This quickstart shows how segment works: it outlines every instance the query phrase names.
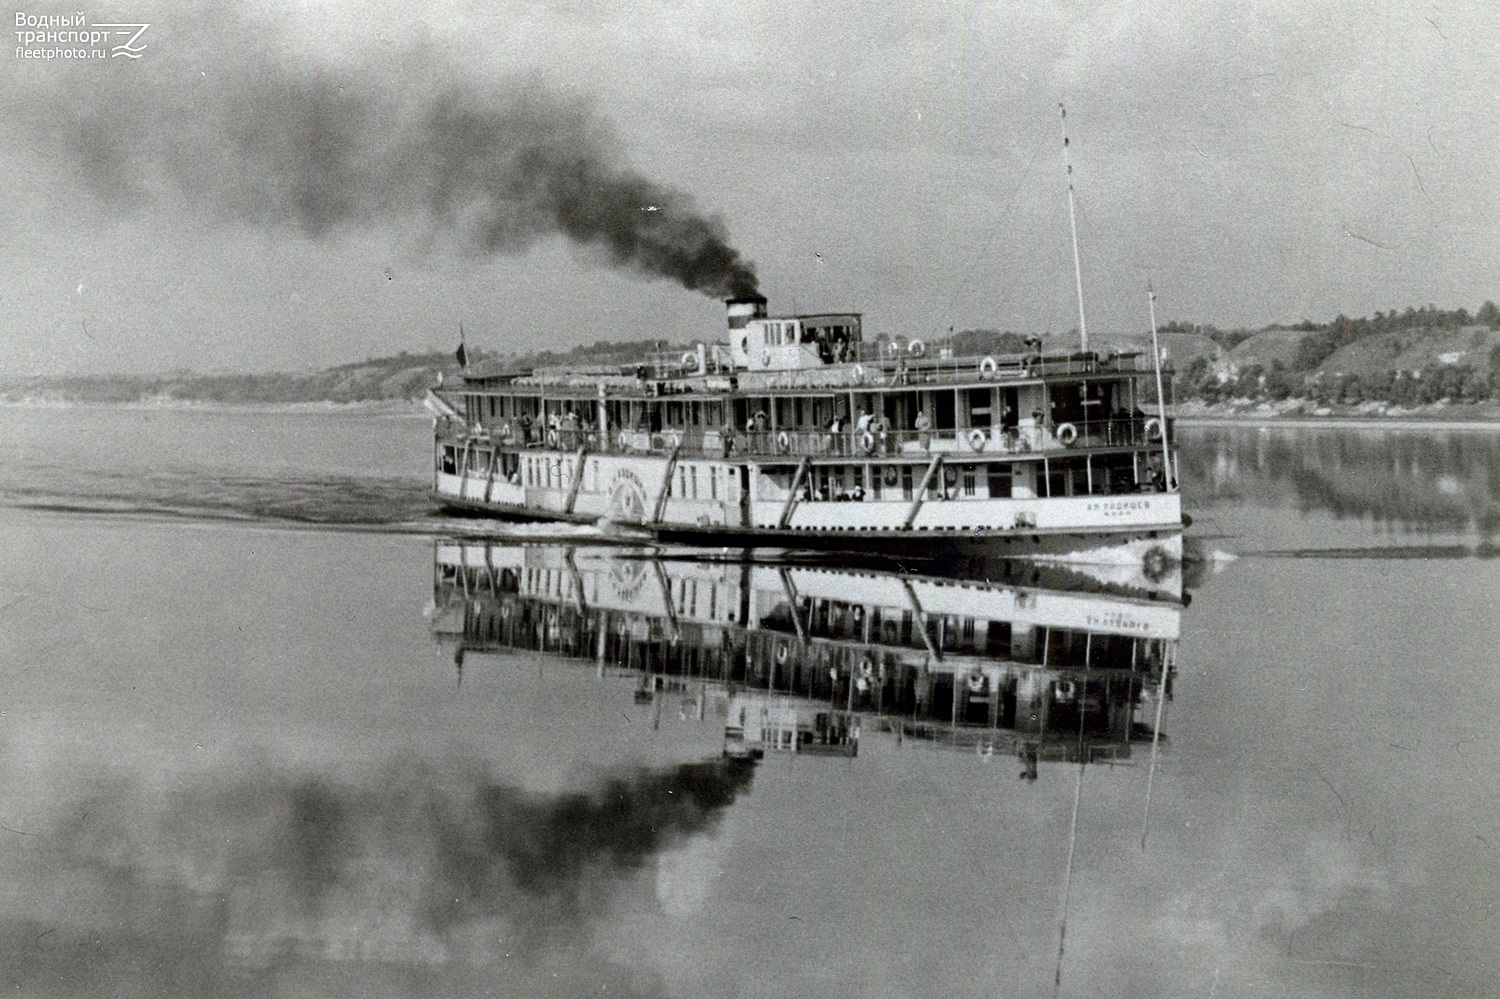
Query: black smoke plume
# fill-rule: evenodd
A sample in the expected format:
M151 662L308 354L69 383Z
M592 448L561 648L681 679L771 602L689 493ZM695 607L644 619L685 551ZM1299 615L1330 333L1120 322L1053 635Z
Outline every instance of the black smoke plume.
M517 253L554 234L601 254L610 265L720 298L756 293L755 268L731 246L722 221L699 210L688 196L628 169L611 129L586 98L559 94L535 77L483 78L430 42L384 47L372 54L288 54L263 24L238 24L233 9L214 4L210 14L189 15L184 7L150 29L143 58L128 66L96 64L53 72L21 88L18 122L28 146L45 151L109 204L172 205L237 223L285 225L317 238L342 229L416 230L423 242L445 243L473 253Z

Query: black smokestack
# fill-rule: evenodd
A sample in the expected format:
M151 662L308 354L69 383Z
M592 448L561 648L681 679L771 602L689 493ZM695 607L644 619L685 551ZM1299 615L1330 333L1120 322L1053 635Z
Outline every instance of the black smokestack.
M151 28L143 57L130 66L49 67L22 87L17 123L31 147L49 151L108 204L178 205L231 222L291 226L316 238L344 228L384 228L477 253L517 253L554 234L600 252L610 265L720 298L756 293L755 268L730 245L724 223L697 208L689 197L624 167L619 143L587 99L560 95L534 78L480 79L430 43L321 62L271 49L266 24L243 24L233 8L215 5L195 21L184 11Z

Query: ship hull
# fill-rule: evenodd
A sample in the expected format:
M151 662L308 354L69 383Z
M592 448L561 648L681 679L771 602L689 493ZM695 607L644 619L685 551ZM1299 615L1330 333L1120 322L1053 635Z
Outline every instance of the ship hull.
M577 486L558 478L557 488L530 488L479 474L437 475L432 496L446 510L508 519L606 525L646 533L660 541L742 548L767 547L943 556L1052 559L1089 564L1176 562L1182 558L1182 519L1179 495L1172 493L1047 498L935 499L919 503L907 498L850 502L764 500L735 496L710 499L672 494L667 463L661 459L638 459L623 469L610 457L543 452L532 456L538 463L576 468ZM754 477L755 468L711 462L720 478ZM703 463L701 481L707 481L711 470Z

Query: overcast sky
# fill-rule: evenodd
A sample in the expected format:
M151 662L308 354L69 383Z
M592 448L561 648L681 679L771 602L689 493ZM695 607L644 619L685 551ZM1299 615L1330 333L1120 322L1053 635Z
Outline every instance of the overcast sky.
M547 3L178 5L131 1L86 12L91 23L148 22L139 59L39 60L4 52L0 149L5 225L0 230L0 372L298 369L456 344L461 321L472 347L506 351L622 338L718 338L725 278L702 276L704 260L754 272L773 312L860 310L870 332L933 337L954 326L1064 333L1077 326L1059 108L1067 105L1090 336L1146 328L1146 282L1156 287L1159 318L1251 326L1428 304L1473 309L1500 293L1500 16L1494 3L1349 3L883 4L565 0ZM687 278L658 240L663 230L692 244ZM28 5L26 14L73 15L80 7Z

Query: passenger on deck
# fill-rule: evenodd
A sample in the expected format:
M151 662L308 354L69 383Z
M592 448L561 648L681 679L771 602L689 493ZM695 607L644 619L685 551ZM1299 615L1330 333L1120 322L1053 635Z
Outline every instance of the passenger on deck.
M752 448L757 451L766 450L767 440L766 436L769 430L769 418L764 410L758 410L751 419L751 425L755 436L752 442Z
M925 409L920 410L914 422L914 428L917 433L919 446L924 450L928 449L932 440L931 433L932 422Z
M1145 491L1160 492L1167 492L1167 479L1162 466L1162 460L1159 454L1152 454L1148 460L1147 475L1147 481L1144 486Z
M890 438L888 423L883 415L874 415L870 424L870 432L875 436L877 443L877 451L882 454L889 454L892 450L892 442Z

